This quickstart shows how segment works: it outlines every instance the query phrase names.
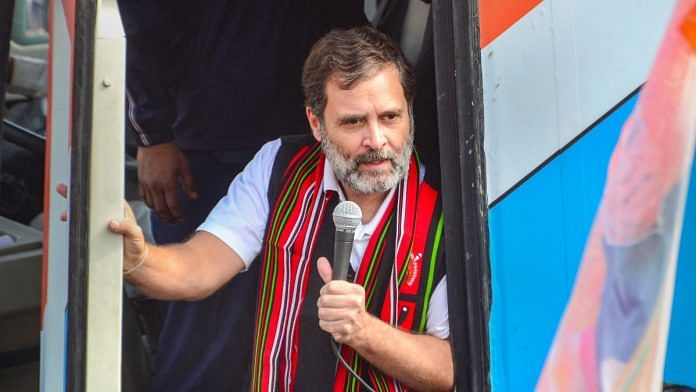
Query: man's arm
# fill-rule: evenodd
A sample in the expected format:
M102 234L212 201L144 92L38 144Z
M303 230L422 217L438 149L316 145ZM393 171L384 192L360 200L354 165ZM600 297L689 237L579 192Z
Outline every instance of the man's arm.
M318 264L319 272L326 285L320 290L320 297L317 303L320 327L331 334L337 342L347 344L353 348L364 358L372 364L399 381L418 390L452 390L454 383L453 360L449 341L429 335L409 333L396 329L366 312L364 301L364 290L361 286L343 281L331 281L331 268L326 258L320 258Z
M197 196L188 160L175 144L172 128L176 118L172 87L180 83L174 79L174 70L185 52L186 43L194 39L194 35L186 28L191 25L180 21L190 12L185 12L185 1L164 0L154 1L118 0L127 40L127 95L129 128L134 132L139 146L137 156L140 193L145 202L162 220L171 223L183 218L178 193L179 182L190 199L194 200Z
M174 68L179 56L176 45L178 34L175 16L176 4L182 0L168 0L169 4L162 0L147 1L129 0L119 0L118 4L127 41L126 85L127 89L129 127L136 133L136 140L140 146L149 146L173 141L173 136L171 128L176 118L176 112L172 95Z
M141 228L136 223L131 208L126 203L126 218L122 220L113 220L108 224L112 232L124 235L124 268L126 279L144 293L154 298L165 300L200 300L210 295L232 278L244 268L244 263L238 254L214 235L206 232L198 232L189 240L181 244L165 246L146 244Z
M281 144L279 139L265 144L254 158L232 182L226 196L221 199L192 238L183 244L159 247L145 243L141 228L136 224L132 211L126 206L125 219L110 221L109 226L112 231L124 235L124 273L127 279L144 292L156 298L193 300L206 297L232 278L245 267L244 260L251 262L260 253L269 211L267 196L272 167ZM67 189L63 186L59 191L65 194Z

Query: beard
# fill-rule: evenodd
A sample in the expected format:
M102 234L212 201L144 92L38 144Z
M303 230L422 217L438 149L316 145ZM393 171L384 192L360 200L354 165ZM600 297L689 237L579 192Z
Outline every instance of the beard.
M358 193L365 194L386 192L396 186L405 176L408 171L411 155L413 150L414 130L412 119L409 128L409 133L401 149L395 151L377 150L372 150L359 154L352 158L337 145L330 141L323 122L320 123L320 130L322 149L337 178ZM384 170L366 170L359 172L360 165L364 163L374 163L389 159L392 168Z

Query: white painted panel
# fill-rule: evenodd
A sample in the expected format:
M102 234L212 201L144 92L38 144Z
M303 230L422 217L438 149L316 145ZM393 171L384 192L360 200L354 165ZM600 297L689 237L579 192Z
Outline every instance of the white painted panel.
M61 1L54 1L52 19L53 46L51 64L52 79L50 103L51 127L48 131L51 136L49 169L46 175L50 175L50 184L45 191L49 193L49 211L48 224L44 226L44 230L48 230L48 241L44 248L44 252L48 252L47 291L47 300L44 310L41 336L40 391L64 391L66 358L66 310L68 294L68 225L60 220L60 213L68 209L68 202L54 191L58 183L69 183L70 162L69 155L69 130L71 113L71 87L72 49L64 12Z
M577 46L578 82L580 89L580 108L583 130L603 115L619 101L645 82L676 1L633 0L623 1L593 1L576 7L578 33L576 37ZM570 141L578 132L564 132L564 142Z
M601 1L546 0L482 50L485 126L485 144L487 172L488 200L494 201L609 110L644 82L675 1L627 0Z
M484 97L485 147L489 201L493 200L519 179L521 174L529 172L537 165L538 157L550 155L558 149L555 67L549 2L541 4L482 51L482 69Z
M88 249L87 260L88 264L86 314L85 391L121 392L121 347L123 263L123 237L112 234L107 228L107 222L115 217L123 216L124 183L125 75L125 40L116 0L98 0L97 5L93 68L92 114L90 128L89 216Z

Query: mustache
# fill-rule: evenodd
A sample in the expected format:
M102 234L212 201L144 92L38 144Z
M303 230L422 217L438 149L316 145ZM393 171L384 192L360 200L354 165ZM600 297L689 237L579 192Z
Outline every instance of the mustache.
M365 163L372 163L384 160L390 160L393 164L396 157L394 153L388 151L382 150L372 150L367 152L357 155L354 159L355 166Z

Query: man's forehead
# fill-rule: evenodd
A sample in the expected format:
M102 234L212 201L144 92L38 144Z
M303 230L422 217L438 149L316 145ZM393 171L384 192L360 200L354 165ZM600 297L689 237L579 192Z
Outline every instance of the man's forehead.
M330 85L337 89L344 90L352 90L357 86L383 73L393 74L399 82L400 85L399 73L398 69L394 63L385 63L381 64L376 64L368 69L367 72L363 72L362 76L353 75L353 76L338 71L333 73L326 81L326 88Z
M327 107L333 107L340 104L342 111L347 110L355 110L360 111L364 105L378 103L382 106L386 106L382 110L400 110L405 103L405 96L398 72L394 65L389 65L373 72L367 77L361 79L349 88L343 88L337 78L332 78L327 82L326 91Z

